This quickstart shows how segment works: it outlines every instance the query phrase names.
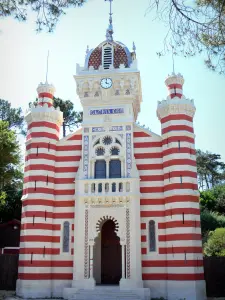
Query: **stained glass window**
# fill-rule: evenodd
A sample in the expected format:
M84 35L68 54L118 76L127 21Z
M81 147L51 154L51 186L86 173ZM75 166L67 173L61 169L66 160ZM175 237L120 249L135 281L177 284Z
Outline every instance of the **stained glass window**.
M69 248L70 236L70 225L68 221L65 221L63 225L63 252L65 253L69 252Z
M156 238L155 225L155 221L151 220L150 222L149 220L149 251L152 252L156 251Z

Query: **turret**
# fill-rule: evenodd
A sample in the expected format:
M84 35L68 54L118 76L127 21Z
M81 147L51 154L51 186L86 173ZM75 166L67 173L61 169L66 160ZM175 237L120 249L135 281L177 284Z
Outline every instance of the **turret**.
M199 197L197 182L196 155L195 150L195 138L193 126L193 118L196 111L193 100L187 99L183 94L183 86L184 80L181 74L173 74L165 79L165 83L168 88L168 94L167 99L158 103L157 114L161 124L163 153L164 193L165 209L166 235L164 252L167 256L168 265L167 269L168 279L167 284L168 294L180 298L187 296L193 299L200 299L200 294L201 290L197 284L204 285L204 277L202 257L202 248L200 222ZM172 266L176 264L177 268L175 274ZM188 272L185 272L185 266L188 266Z
M22 211L19 264L17 287L17 295L23 297L51 297L51 255L55 254L54 243L60 237L54 237L54 233L53 229L55 229L53 222L54 218L54 186L55 158L56 144L59 139L60 126L63 120L62 112L53 107L53 98L55 89L52 85L45 83L38 86L37 90L39 99L36 107L32 106L25 116L28 129L27 133L25 158L24 181L22 204Z

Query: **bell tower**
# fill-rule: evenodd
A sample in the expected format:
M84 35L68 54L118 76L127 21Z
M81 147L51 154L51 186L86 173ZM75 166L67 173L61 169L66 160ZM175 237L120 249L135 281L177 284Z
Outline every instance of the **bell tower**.
M123 289L143 289L141 261L141 244L136 242L141 240L140 220L140 192L139 175L135 164L133 146L133 128L139 112L142 99L140 73L137 67L136 51L134 43L131 52L123 43L113 40L112 14L110 9L109 27L106 32L106 40L93 49L87 48L84 67L77 65L75 79L77 87L77 93L83 107L83 124L82 157L76 178L75 235L74 254L74 267L73 288L93 287L97 284L113 281L104 266L103 258L96 258L99 252L98 240L101 236L101 228L109 218L115 222L115 232L119 241L121 249L118 259L122 258L120 274L115 275L115 282ZM86 230L83 224L88 224Z

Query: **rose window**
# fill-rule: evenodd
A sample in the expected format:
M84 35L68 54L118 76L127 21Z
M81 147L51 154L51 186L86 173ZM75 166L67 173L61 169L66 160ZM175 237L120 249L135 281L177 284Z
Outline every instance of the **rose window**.
M103 144L106 145L110 145L111 144L113 140L112 141L112 137L108 136L105 136L103 139Z

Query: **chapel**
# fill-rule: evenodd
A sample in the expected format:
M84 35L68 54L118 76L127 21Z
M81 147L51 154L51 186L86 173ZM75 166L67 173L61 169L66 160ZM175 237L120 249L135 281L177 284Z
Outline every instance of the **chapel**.
M110 18L105 40L92 49L87 49L84 66L77 65L75 79L77 92L83 108L83 121L80 129L60 139L60 130L63 120L63 112L53 106L55 87L47 82L38 86L38 105L30 108L25 117L28 128L26 143L19 263L16 295L25 298L36 298L93 299L138 299L149 300L160 296L168 299L205 300L205 292L198 188L193 120L195 112L194 102L183 95L184 79L182 75L173 73L166 78L167 95L163 101L158 102L156 111L161 127L160 135L138 125L136 121L141 109L142 97L140 72L137 66L137 58L135 44L131 51L122 43L114 40L113 36L112 15L110 10Z

